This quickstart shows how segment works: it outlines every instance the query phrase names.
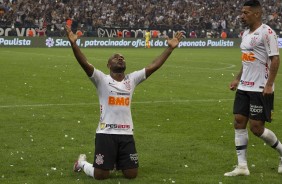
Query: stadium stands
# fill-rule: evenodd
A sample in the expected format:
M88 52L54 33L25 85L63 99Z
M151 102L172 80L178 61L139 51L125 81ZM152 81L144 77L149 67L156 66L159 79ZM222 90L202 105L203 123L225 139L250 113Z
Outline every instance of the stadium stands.
M46 34L54 36L62 36L62 30L68 18L72 18L72 28L75 32L79 28L84 31L84 36L98 36L96 32L98 27L114 28L141 29L160 30L160 32L171 29L174 30L185 30L188 38L190 33L193 29L196 33L198 38L210 36L213 37L220 37L222 30L226 30L228 37L237 37L242 30L239 18L242 2L235 0L224 1L220 0L164 0L160 1L156 0L134 0L130 1L126 0L0 0L0 27L9 27L14 28L18 27L33 28L47 28ZM270 25L278 34L282 34L282 1L278 0L261 0L264 8L264 22Z

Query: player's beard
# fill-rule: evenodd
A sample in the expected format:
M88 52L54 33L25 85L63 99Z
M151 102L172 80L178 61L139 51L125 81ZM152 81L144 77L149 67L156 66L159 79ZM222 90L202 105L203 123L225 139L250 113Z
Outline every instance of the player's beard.
M126 66L125 65L121 67L116 67L112 68L112 71L115 73L122 73L126 70Z

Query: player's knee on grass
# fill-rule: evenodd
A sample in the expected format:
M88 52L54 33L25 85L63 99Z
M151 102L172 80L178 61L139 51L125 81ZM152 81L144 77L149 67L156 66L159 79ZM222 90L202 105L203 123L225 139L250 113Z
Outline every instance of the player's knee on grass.
M108 179L110 174L110 171L108 170L104 170L96 168L95 167L94 174L94 178L97 180L101 180Z
M133 179L137 177L138 171L138 169L136 168L132 169L130 169L124 170L122 171L125 178L129 179Z

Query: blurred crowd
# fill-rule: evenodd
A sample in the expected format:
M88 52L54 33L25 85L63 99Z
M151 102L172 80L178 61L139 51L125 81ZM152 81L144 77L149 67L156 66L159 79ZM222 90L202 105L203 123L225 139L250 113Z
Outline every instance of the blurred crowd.
M28 27L46 29L48 33L60 31L64 26L69 18L72 22L72 30L82 30L85 36L93 36L98 27L115 28L140 29L175 30L185 30L187 33L187 37L190 37L192 31L196 37L207 37L209 32L211 37L219 37L222 31L225 31L229 37L237 37L243 28L242 28L239 17L243 2L238 0L230 0L226 1L218 0L134 0L126 0L0 0L0 27ZM264 10L263 22L269 25L279 33L282 31L282 0L260 0Z

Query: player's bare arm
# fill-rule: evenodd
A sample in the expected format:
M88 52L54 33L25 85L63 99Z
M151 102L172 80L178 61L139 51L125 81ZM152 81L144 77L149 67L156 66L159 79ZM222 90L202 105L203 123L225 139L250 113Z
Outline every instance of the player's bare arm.
M94 69L93 65L89 64L85 56L81 51L77 44L76 43L78 37L77 36L77 35L72 32L70 27L69 26L65 26L66 30L67 36L71 44L72 49L75 56L77 60L83 69L89 77L92 76Z
M178 32L177 32L174 37L174 38L171 39L167 38L168 48L166 48L164 52L158 57L149 65L145 68L146 72L146 78L147 78L158 69L162 66L167 59L175 48L177 47L182 38L182 33Z
M277 74L280 63L279 55L275 55L277 56L272 56L270 57L271 61L271 65L269 71L269 77L267 82L263 91L263 95L272 94L273 92L273 84Z
M236 90L239 83L242 75L243 67L241 67L240 71L237 75L235 79L231 82L229 87L231 91L232 89L232 91Z

